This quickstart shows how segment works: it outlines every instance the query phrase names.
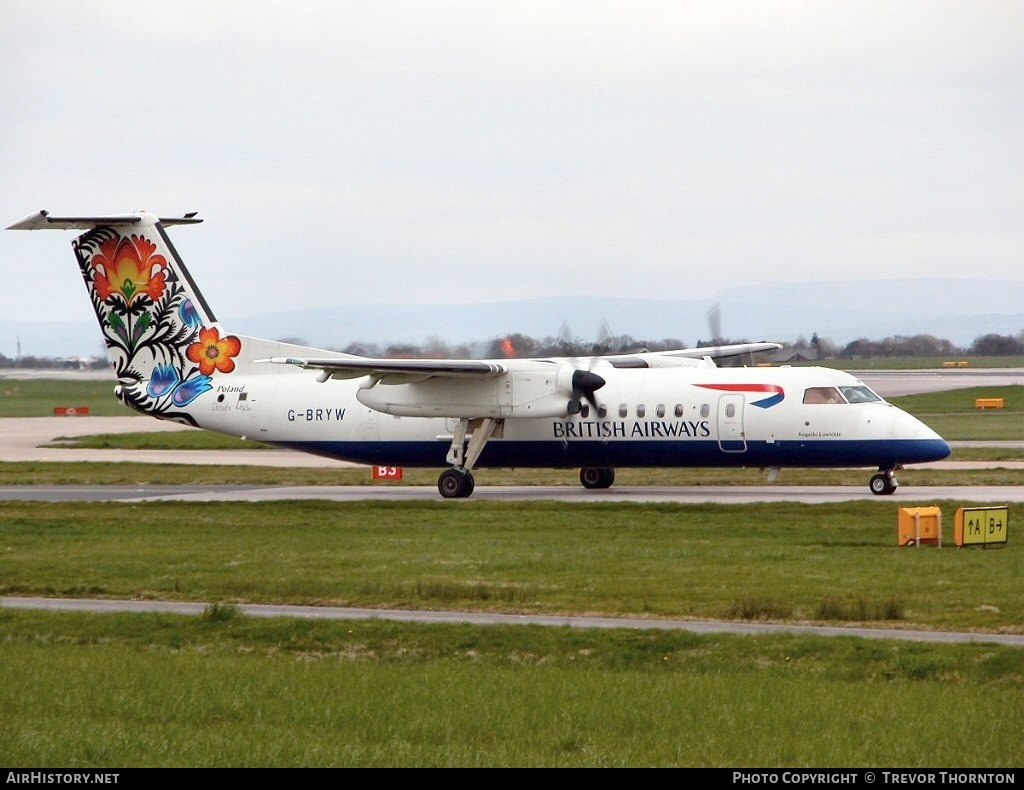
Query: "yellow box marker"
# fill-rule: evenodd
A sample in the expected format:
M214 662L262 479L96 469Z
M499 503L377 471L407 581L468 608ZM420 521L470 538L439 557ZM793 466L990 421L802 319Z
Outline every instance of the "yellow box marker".
M898 546L905 546L926 544L942 546L941 509L935 505L930 507L900 508L898 518Z
M955 540L957 546L1005 544L1008 539L1008 506L993 507L958 508L955 518Z
M982 409L991 408L996 408L1000 409L1005 407L1005 398L976 398L976 408Z

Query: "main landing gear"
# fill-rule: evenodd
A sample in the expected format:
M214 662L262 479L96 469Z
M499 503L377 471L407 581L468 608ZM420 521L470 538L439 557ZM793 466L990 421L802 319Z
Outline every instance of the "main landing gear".
M475 419L460 419L453 436L446 460L453 466L440 474L438 481L438 490L443 498L467 498L472 494L475 487L475 481L471 472L483 449L489 439L502 433L504 421L491 418L479 418Z
M898 483L895 477L895 469L881 469L879 473L872 476L869 482L869 487L871 492L876 495L890 495L894 493L898 487Z
M615 477L615 472L614 468L606 467L584 467L580 469L579 475L580 483L587 489L607 489L613 484Z
M443 498L466 498L471 495L475 487L475 481L471 471L464 469L450 468L441 473L438 482L438 489Z

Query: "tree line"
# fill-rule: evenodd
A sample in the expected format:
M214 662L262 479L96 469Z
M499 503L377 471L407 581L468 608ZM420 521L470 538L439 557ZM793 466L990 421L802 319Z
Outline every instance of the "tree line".
M373 357L480 358L524 358L626 353L644 350L663 351L688 347L680 338L648 340L623 335L596 343L580 338L568 339L561 337L534 338L524 334L512 334L483 344L450 346L439 340L430 340L423 345L405 344L383 345L356 343L339 350L348 353ZM973 356L1009 356L1024 355L1024 329L1017 335L986 334L977 338L965 348L931 335L893 336L877 340L860 338L841 346L814 333L808 339L801 336L794 343L784 345L785 353L800 352L808 359L854 359L900 357ZM755 342L745 338L718 338L713 340L698 340L697 347Z
M450 345L434 337L423 344L393 344L353 343L343 348L328 349L363 356L381 358L487 358L491 359L565 356L578 357L645 351L662 351L683 348L687 345L679 338L652 340L637 339L629 335L621 335L596 343L580 338L552 337L536 338L517 333L479 343ZM1024 329L1017 335L984 334L965 347L957 346L947 340L930 335L892 336L877 340L860 338L840 346L814 332L809 339L801 336L781 352L789 357L798 353L808 360L885 358L892 357L1013 356L1024 355ZM0 353L0 368L43 369L105 369L108 365L106 358L97 356L89 359L33 356L10 358ZM747 339L720 338L698 341L697 347L753 342ZM304 340L296 338L284 338L280 341L308 346Z

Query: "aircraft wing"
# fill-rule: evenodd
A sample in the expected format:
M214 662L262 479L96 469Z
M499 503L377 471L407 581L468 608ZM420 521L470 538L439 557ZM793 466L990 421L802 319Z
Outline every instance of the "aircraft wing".
M716 346L701 347L653 353L661 356L693 358L700 359L706 357L717 359L751 354L764 351L776 350L782 348L782 344L770 342L756 342L752 343L746 343Z
M618 368L666 367L715 364L710 360L751 355L758 352L770 351L782 348L781 344L768 342L749 343L702 347L653 352L641 351L632 353L607 355L599 358Z
M504 362L485 360L380 359L353 356L335 358L278 357L256 360L264 363L292 365L303 369L321 371L320 380L358 378L364 376L372 376L390 383L410 383L431 378L474 378L499 376L507 373L518 361ZM778 349L782 346L776 343L758 342L657 352L644 352L633 354L611 355L603 358L615 367L658 367L666 365L681 364L683 360L698 360L724 358ZM556 362L552 359L545 362Z
M496 376L509 372L507 366L497 362L477 360L384 359L355 357L349 358L310 358L276 357L257 361L275 364L287 364L310 370L322 370L321 380L325 381L329 378L342 379L356 378L368 375L380 378L400 376L413 380L434 377L456 378L463 377L470 378Z

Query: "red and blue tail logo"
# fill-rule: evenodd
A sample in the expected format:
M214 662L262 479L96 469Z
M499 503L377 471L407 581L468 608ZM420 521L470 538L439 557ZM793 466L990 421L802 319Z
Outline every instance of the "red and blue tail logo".
M781 403L785 396L783 388L777 385L763 384L698 384L699 387L716 390L736 392L768 392L773 394L766 398L752 402L751 405L766 409Z

